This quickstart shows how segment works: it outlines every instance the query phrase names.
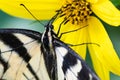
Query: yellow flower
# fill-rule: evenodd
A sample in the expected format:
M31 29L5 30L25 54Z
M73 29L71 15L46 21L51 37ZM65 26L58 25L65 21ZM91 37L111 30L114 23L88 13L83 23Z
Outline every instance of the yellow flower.
M0 0L0 9L11 15L13 15L19 17L25 18L34 19L27 11L23 6L20 6L20 4L24 4L32 13L34 15L39 19L41 20L45 19L47 20L51 18L51 17L55 15L55 10L59 9L61 6L62 5L58 5L63 3L63 1L57 0L51 0L53 1L49 0Z
M73 49L77 52L85 59L86 55L86 48L88 47L93 64L94 68L96 72L102 80L110 80L109 73L111 72L116 74L120 76L120 62L118 57L115 51L111 41L108 36L104 27L97 17L94 16L93 13L96 15L105 22L111 25L115 26L119 26L120 24L120 11L108 0L10 0L4 1L6 0L0 0L0 9L12 15L25 18L29 18L33 19L33 17L26 11L24 7L20 6L20 4L24 4L38 19L49 19L53 16L55 15L55 11L58 10L59 12L58 18L57 19L54 23L54 28L56 31L57 33L60 23L64 21L64 22L61 26L60 33L61 33L77 29L83 27L85 27L77 31L65 34L61 37L61 40L67 43L74 44L91 43L95 43L100 45L100 46L93 44L84 45L76 46L72 46Z

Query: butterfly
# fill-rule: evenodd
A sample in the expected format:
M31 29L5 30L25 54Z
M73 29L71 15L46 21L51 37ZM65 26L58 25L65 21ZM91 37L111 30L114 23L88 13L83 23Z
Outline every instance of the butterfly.
M0 29L0 79L11 80L99 80L99 79L96 74L92 71L83 59L73 50L65 43L59 39L57 35L54 31L52 23L53 23L55 19L55 15L48 23L49 24L45 25L45 29L43 33L36 32L36 31L21 29Z

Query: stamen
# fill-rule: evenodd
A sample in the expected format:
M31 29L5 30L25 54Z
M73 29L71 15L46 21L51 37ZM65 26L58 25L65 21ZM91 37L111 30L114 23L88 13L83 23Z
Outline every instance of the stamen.
M59 17L64 17L65 21L66 20L64 24L68 23L66 22L71 22L73 24L81 24L79 23L87 21L89 17L92 13L91 9L90 8L90 4L85 0L74 0L70 3L68 2L64 5L62 7L59 11Z

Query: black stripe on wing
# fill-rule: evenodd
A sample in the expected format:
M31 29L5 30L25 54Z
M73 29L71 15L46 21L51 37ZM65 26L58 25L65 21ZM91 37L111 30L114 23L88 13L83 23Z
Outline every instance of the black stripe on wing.
M40 80L39 79L37 75L29 63L27 66L30 71L34 76L36 80Z
M74 58L73 54L72 56L71 53L67 53L64 57L63 66L62 68L65 75L68 69L76 64L77 64L77 60L75 56ZM66 63L67 61L67 65Z
M3 43L8 46L16 52L17 52L20 57L22 57L27 63L29 61L31 57L30 56L27 51L27 50L24 46L24 45L17 37L12 34L3 33L3 35L1 32L0 37L0 41L1 39ZM20 47L19 48L19 46L20 46Z
M1 49L0 51L0 62L4 67L3 73L6 73L4 72L8 69L8 65L6 61L5 62L1 55Z

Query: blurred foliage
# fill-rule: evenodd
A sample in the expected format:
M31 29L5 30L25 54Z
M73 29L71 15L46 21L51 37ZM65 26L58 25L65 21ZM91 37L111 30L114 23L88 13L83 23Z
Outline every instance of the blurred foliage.
M120 0L109 0L119 9L120 9Z
M44 29L44 24L46 24L47 21L41 21L41 23L38 22L34 20L28 20L29 19L17 18L17 17L14 17L7 14L1 11L0 11L0 28L22 28L22 29L31 29L31 30L35 30L35 31L43 32ZM41 24L41 23L43 23Z

